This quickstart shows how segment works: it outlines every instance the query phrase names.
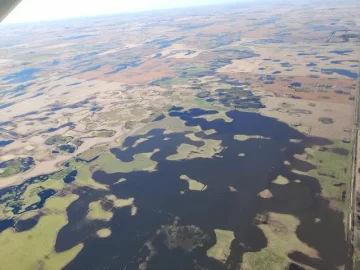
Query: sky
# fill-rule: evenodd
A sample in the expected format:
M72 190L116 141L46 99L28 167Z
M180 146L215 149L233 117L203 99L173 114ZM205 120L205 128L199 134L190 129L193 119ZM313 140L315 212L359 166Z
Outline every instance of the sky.
M45 21L70 18L123 13L142 11L165 9L216 4L253 1L251 0L23 0L10 14L2 23L17 23L28 22Z

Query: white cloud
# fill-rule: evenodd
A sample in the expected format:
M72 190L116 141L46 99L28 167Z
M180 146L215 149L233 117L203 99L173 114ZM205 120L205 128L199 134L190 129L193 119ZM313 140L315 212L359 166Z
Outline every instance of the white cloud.
M79 17L109 14L122 13L138 11L181 7L221 3L238 2L235 0L23 0L3 22L6 23L30 22L39 21L53 20L66 18Z

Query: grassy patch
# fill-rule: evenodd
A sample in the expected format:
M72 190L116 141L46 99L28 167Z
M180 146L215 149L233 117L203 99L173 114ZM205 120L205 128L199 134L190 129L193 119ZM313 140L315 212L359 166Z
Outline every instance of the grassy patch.
M25 157L27 158L22 158L7 160L9 161L0 162L0 178L3 177L8 177L23 172L30 170L35 164L34 158L30 157Z
M101 229L96 232L96 235L101 238L106 238L110 236L111 234L111 230L107 228L103 228L105 229Z
M181 174L180 179L187 181L185 182L188 182L188 189L190 190L197 191L201 191L206 190L207 186L202 183L190 178L186 175L182 175Z
M166 159L169 160L177 160L186 159L192 152L196 152L198 148L199 147L193 146L195 145L185 144L181 144L177 149L177 153L173 155L167 157Z
M234 234L232 231L218 230L216 228L215 232L216 236L216 244L207 251L207 255L215 259L224 263L226 262L226 260L230 253L230 248L231 244L235 237L234 238Z
M280 185L285 185L289 183L289 180L286 178L280 175L271 183L274 183Z
M47 138L45 142L46 145L51 145L66 144L72 140L72 137L67 136L55 135L54 136Z
M87 219L94 220L101 220L110 221L113 216L113 213L109 211L105 211L102 207L101 205L101 201L94 201L96 202L91 202L89 205L89 211L87 217Z
M99 131L94 131L89 134L92 137L104 137L106 138L114 136L116 132L112 130L97 130Z
M94 146L82 153L78 156L81 159L85 161L89 161L95 158L103 152L106 151L108 146L106 145L96 145L98 146Z
M133 171L142 170L153 170L157 164L157 163L151 160L150 157L153 153L146 153L138 154L134 155L134 161L130 162L123 162L115 157L112 153L107 152L103 154L97 159L92 164L97 165L98 169L100 169L108 173L124 172L124 173Z
M268 224L263 224L259 225L266 237L268 241L267 247L258 252L250 253L245 253L244 258L244 264L251 269L284 269L291 261L287 256L287 254L293 251L300 251L311 257L317 257L317 253L316 251L299 240L296 235L296 229L299 224L299 220L293 216L289 215L273 213L269 213L269 220Z
M61 198L60 197L49 199L45 207L52 212L48 215L41 217L37 225L31 230L17 233L11 228L6 230L0 234L0 255L1 267L4 269L61 269L72 260L82 250L82 244L79 245L63 253L58 253L54 251L54 247L58 231L65 225L67 224L67 218L64 210L78 197L75 195Z
M187 83L187 79L176 77L167 77L157 80L154 81L149 84L153 86L168 87L174 85L180 85L185 84Z
M345 143L339 140L335 140L333 145L326 147L328 148L318 150L314 149L307 149L307 154L303 155L302 159L318 167L317 169L310 171L309 175L317 178L321 184L322 190L322 196L331 199L334 204L341 209L346 209L346 197L349 194L346 194L350 187L352 159L352 144ZM341 155L330 151L335 148L340 148L348 151L348 155Z
M256 135L249 136L247 135L234 135L234 140L243 141L250 139L267 139L267 138L262 136Z

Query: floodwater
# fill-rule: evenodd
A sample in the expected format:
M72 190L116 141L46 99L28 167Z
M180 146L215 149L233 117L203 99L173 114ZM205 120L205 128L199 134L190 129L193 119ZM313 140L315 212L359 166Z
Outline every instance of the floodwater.
M8 81L8 83L21 83L26 82L32 80L36 78L34 75L42 70L38 68L28 68L30 69L25 69L19 72L13 73L6 76L2 79Z
M63 180L64 180L65 183L69 183L73 182L76 178L77 174L77 170L75 170L71 172L66 176L65 176Z
M357 79L359 75L358 74L358 73L343 69L321 69L322 73L329 74L338 73L336 74L342 75L348 77L352 79Z
M8 145L14 142L14 140L2 140L4 141L0 141L0 147L3 147Z
M193 141L186 137L188 132L165 134L163 129L154 129L143 135L128 137L122 145L124 150L114 148L110 150L121 162L132 162L135 154L146 153L161 149L150 158L158 164L154 171L135 171L127 173L109 173L99 170L92 175L94 180L108 186L110 190L94 190L89 187L75 190L80 198L72 203L67 209L69 223L59 231L55 247L56 252L66 251L80 243L84 243L84 247L79 254L65 269L139 269L139 264L146 264L146 269L162 270L177 269L236 269L246 252L259 252L269 244L262 230L254 224L256 216L271 212L293 215L300 220L296 233L300 240L318 251L319 259L311 259L297 250L289 254L296 262L307 263L314 268L332 270L344 264L346 256L343 214L330 208L328 201L319 196L321 188L317 179L306 175L293 173L292 168L305 172L313 168L311 164L294 160L294 154L303 154L308 144L328 145L332 143L325 139L306 137L289 126L274 119L257 114L230 110L226 115L234 121L226 122L222 119L208 121L200 116L216 113L195 108L186 112L181 108L172 108L169 116L182 119L186 126L200 126L202 130L217 130L213 135L206 135L203 131L195 134L201 141ZM111 221L85 221L89 203L103 198L108 195L114 195L121 199L133 198L137 211L132 215L131 207L115 208L111 201L103 201L103 208L115 212ZM199 158L170 161L166 159L169 155L176 154L179 146L184 143L200 147L205 144L206 139L218 140L223 148L219 153L211 158ZM216 244L215 229L234 231L235 238L231 244L228 260L223 264L206 255L206 251ZM183 174L207 186L201 191L189 191L187 182L180 179ZM111 229L112 235L102 240L95 236L96 231L105 227ZM236 134L265 137L269 139L252 138L245 141L233 140ZM290 181L285 186L270 183L280 175L285 177ZM274 196L268 199L263 199L257 194L268 188ZM292 143L290 139L301 139L304 143ZM134 147L135 142L142 138L147 139ZM286 160L290 161L291 166L283 165ZM238 191L232 193L229 186ZM124 182L117 182L122 178L126 178Z

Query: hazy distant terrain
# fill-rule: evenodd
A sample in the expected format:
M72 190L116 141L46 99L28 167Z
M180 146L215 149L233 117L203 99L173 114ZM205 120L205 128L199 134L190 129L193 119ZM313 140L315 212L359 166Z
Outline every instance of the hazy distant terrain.
M359 71L360 19L356 1L345 5L337 1L298 5L289 2L276 5L235 5L113 16L31 24L27 26L1 25L0 48L0 269L256 269L339 269L352 267L352 234L358 235L356 219L352 223L352 179L356 140L355 112Z

